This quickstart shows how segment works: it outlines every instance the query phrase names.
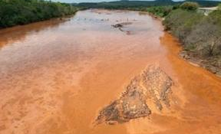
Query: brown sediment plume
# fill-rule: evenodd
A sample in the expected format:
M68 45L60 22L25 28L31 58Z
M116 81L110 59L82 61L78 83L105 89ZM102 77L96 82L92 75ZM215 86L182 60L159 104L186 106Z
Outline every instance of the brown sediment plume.
M92 12L94 10L88 10L84 11L80 11L68 22L63 23L59 20L42 22L3 30L0 31L0 45L1 43L0 57L0 134L9 134L13 133L20 134L105 134L184 134L188 133L195 134L220 134L221 130L221 87L221 79L202 68L193 66L178 56L181 49L180 45L174 37L167 33L163 32L163 28L159 20L154 19L147 15L140 16L138 12L124 11L117 13L120 11L108 10L97 10L104 13L99 14ZM164 94L160 95L158 89L153 89L152 96L150 90L146 96L146 104L151 111L150 115L129 120L130 121L117 125L107 125L103 119L100 125L94 126L94 122L98 115L100 110L112 102L119 99L130 84L133 78L141 78L148 69L143 71L146 67L155 63L159 64L159 68L169 76L174 83L166 93L167 99L163 99ZM111 24L120 23L115 21L126 18L130 20L137 19L133 24L125 26L124 30L132 30L133 34L129 36L110 26ZM151 79L145 88L154 81L159 80L159 76L151 72L148 80ZM159 100L163 110L158 109L155 100ZM97 22L102 18L106 19L107 17L111 20L108 22ZM107 16L105 12L109 12L112 14ZM85 18L92 21L84 21ZM59 24L55 26L49 25ZM161 96L162 99L157 99ZM169 107L166 100L168 100Z
M150 105L154 105L157 109L161 111L164 107L169 107L170 105L169 94L171 93L172 79L165 73L161 70L159 66L155 65L151 65L142 73L131 80L130 84L126 87L126 91L122 94L120 98L114 101L109 105L104 108L100 111L99 115L96 120L98 124L105 122L108 124L112 124L128 122L129 120L149 116L151 113L151 109L147 106Z

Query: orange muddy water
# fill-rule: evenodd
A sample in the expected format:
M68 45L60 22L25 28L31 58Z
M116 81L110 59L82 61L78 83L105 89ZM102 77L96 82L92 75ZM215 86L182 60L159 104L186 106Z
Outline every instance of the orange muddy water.
M59 19L6 29L0 31L0 134L221 134L221 80L209 72L201 68L192 65L180 58L178 54L180 50L179 43L170 35L164 32L160 21L155 19L144 13L128 11L88 10L79 12L73 17ZM174 83L172 88L173 100L171 103L171 107L159 112L154 112L148 117L135 119L125 123L113 125L103 124L96 125L95 120L98 116L99 110L106 106L119 97L130 80L151 64L156 64L170 76ZM113 24L130 22L121 29L112 27Z

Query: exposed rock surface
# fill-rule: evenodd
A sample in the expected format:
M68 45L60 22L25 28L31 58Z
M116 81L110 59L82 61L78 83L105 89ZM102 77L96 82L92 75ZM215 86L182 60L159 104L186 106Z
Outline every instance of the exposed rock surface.
M168 97L170 92L171 92L172 81L170 77L165 74L159 67L154 65L155 66L150 66L142 73L131 80L130 84L126 87L126 91L122 94L120 98L114 101L109 105L104 108L100 111L99 115L96 120L98 124L104 122L109 123L107 124L123 123L128 121L132 119L149 116L151 113L151 108L147 105L150 105L156 107L160 112L164 107L168 107L170 106L170 102Z

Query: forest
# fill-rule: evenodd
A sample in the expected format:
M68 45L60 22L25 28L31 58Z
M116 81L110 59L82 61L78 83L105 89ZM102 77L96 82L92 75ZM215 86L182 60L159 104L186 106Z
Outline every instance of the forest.
M72 5L68 4L51 2L50 1L38 0L1 0L0 3L0 28L4 28L13 26L18 25L22 25L34 22L46 20L51 18L60 17L73 14L77 11L77 8Z
M87 9L90 8L97 8L114 9L119 9L136 10L144 10L148 7L159 6L165 6L178 5L183 3L182 1L178 2L180 1L175 2L171 0L161 0L149 1L145 1L139 0L141 1L136 1L130 0L132 1L125 0L121 0L121 1L103 2L96 3L88 2L84 2L77 4L72 4L74 5L83 8ZM199 0L189 0L192 2L197 2L200 6L209 7L218 5L221 2L217 1Z

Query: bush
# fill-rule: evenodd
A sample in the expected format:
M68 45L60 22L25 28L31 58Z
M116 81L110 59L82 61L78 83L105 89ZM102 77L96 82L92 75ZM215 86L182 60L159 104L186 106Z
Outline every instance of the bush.
M209 22L210 20L210 22L215 24L221 26L221 10L216 10L212 12L211 12L207 18Z
M218 10L221 10L221 4L218 5Z
M163 23L165 26L165 30L169 30L183 43L185 42L186 36L190 34L191 30L199 23L202 18L203 20L203 14L191 11L190 11L179 9L175 10L173 10L165 19Z
M147 11L157 16L161 17L165 17L166 16L172 11L173 7L171 6L155 6L148 8Z
M212 60L214 65L221 67L221 14L221 10L216 10L211 13L207 16L204 16L203 14L193 10L186 10L180 9L174 10L167 16L166 17L163 23L165 26L166 30L170 30L172 34L176 36L181 41L184 46L184 50L191 52L191 54L198 57L202 57L202 59L207 59Z
M188 35L185 44L186 44L185 47L188 48L191 46L194 49L190 50L199 56L211 56L220 55L221 53L221 27L210 22L206 20L205 20L200 23L194 28L189 36Z
M200 56L212 56L221 55L221 11L217 10L209 14L209 16L204 17L204 19L200 21L197 25L192 31L190 35L188 37L186 41L186 45L189 46L194 46L195 49L192 50Z
M186 10L197 10L199 6L198 3L192 2L185 2L179 6L181 7L179 8Z

